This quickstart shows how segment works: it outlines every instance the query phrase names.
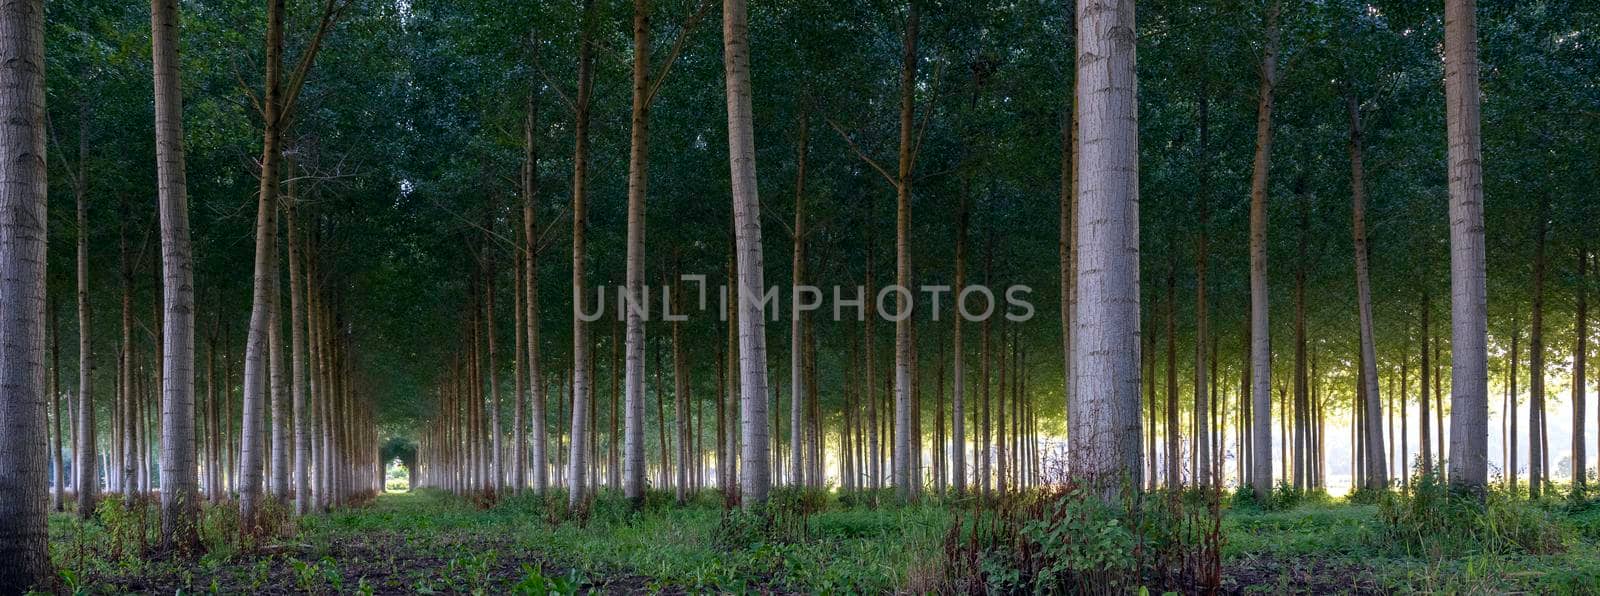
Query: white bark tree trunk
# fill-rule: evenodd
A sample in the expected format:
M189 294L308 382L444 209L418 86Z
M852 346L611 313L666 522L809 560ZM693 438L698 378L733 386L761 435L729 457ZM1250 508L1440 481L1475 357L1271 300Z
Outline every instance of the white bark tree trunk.
M634 46L633 59L631 129L628 184L626 266L626 300L616 306L625 313L624 426L624 495L637 507L642 505L645 487L644 386L644 317L649 305L644 293L644 216L648 177L647 173L648 141L650 44L648 0L635 0L632 25Z
M1446 0L1445 33L1446 100L1449 176L1452 313L1452 416L1448 475L1452 486L1481 495L1487 483L1487 338L1485 240L1482 207L1482 177L1475 2L1471 0Z
M524 129L523 201L524 251L524 286L518 289L524 293L523 307L526 327L527 385L531 434L531 483L536 493L543 494L548 487L548 439L546 423L546 398L540 361L538 273L539 231L537 225L538 159L536 140L537 114L537 95L530 93L527 103L527 113ZM530 449L519 443L518 450Z
M1268 9L1265 46L1262 60L1257 119L1257 139L1252 178L1250 219L1251 377L1252 468L1250 482L1258 499L1265 500L1272 490L1271 417L1271 357L1267 268L1267 205L1268 177L1272 140L1271 123L1277 74L1279 4L1275 1Z
M749 508L765 502L771 484L769 442L767 423L767 374L763 311L764 288L759 205L757 186L749 59L748 25L744 0L724 0L723 26L729 154L736 239L741 415L743 468L740 479L743 506Z
M911 208L911 172L913 167L914 101L918 54L919 2L910 0L905 30L900 81L900 145L896 185L897 197L896 239L897 318L895 329L895 439L892 461L897 496L903 501L914 499L919 490L916 471L914 442L920 439L913 434L912 380L911 301L908 297L911 286L911 267L909 243Z
M79 518L86 520L92 516L96 500L100 489L96 414L92 397L91 373L93 366L93 353L90 333L92 329L88 279L87 175L84 160L87 154L87 126L80 124L79 157L76 189L76 263L79 366L77 408L76 414L78 431L74 451L74 483ZM88 110L80 110L80 118L86 119Z
M1140 357L1138 150L1135 5L1131 0L1077 0L1076 102L1080 112L1079 127L1080 139L1077 225L1078 294L1073 333L1072 395L1077 396L1069 431L1072 475L1098 484L1100 494L1108 499L1120 493L1124 484L1134 490L1141 486Z
M593 51L591 34L596 12L594 0L585 0L582 35L580 42L576 114L572 208L573 226L572 284L573 324L572 402L568 467L569 507L578 508L586 502L587 446L590 349L586 323L582 320L586 274L585 259L586 195L589 145L588 141L593 62Z
M192 257L190 245L183 146L182 97L178 56L179 17L177 0L151 0L154 95L159 207L162 236L163 295L162 358L161 539L163 547L189 549L198 538L198 483L195 457L194 350L194 297Z

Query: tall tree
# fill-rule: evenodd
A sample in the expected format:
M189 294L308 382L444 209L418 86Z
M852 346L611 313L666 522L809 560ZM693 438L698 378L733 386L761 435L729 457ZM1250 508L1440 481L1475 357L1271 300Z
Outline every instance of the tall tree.
M100 487L96 411L94 406L91 377L93 361L89 291L87 189L87 107L80 109L79 153L74 186L76 214L76 289L79 361L76 424L78 430L74 447L74 486L76 490L76 502L79 518L86 520L92 516Z
M1253 465L1250 482L1258 499L1265 500L1270 493L1272 481L1271 426L1271 357L1267 271L1267 206L1268 178L1272 141L1272 117L1277 80L1280 4L1275 0L1268 8L1259 86L1256 125L1256 147L1251 185L1250 228L1250 280L1251 328L1250 359L1251 363L1252 445L1258 447L1252 453Z
M1376 346L1369 272L1369 262L1366 232L1366 192L1359 101L1352 92L1346 99L1349 122L1349 135L1348 148L1351 171L1352 223L1360 342L1360 360L1364 387L1365 412L1368 417L1363 427L1365 434L1366 475L1362 480L1363 488L1378 490L1387 488L1389 480L1387 472L1385 450L1379 416L1382 411L1379 393Z
M747 509L764 503L771 485L767 412L767 367L762 298L764 291L759 204L757 185L749 58L748 25L744 0L724 0L723 20L724 66L727 105L729 157L736 241L740 377L743 469L740 478L742 502Z
M44 433L47 423L44 353L45 330L47 227L46 115L45 111L44 6L42 0L21 0L0 6L0 90L0 180L0 338L0 429L0 562L0 591L20 593L30 588L48 589L53 578L46 541L48 458Z
M1452 309L1452 407L1449 476L1452 486L1481 495L1487 483L1487 350L1486 272L1482 193L1482 175L1475 0L1446 0L1445 33L1446 108L1448 140Z
M1587 292L1588 254L1586 248L1580 248L1578 254L1575 317L1575 338L1573 354L1572 397L1573 404L1572 463L1574 488L1582 489L1586 486L1587 466L1585 429L1586 391L1586 371L1588 330L1587 317Z
M179 20L177 0L151 0L152 56L153 60L159 206L162 235L163 291L163 327L161 500L162 504L161 542L163 546L187 548L198 539L198 485L196 461L194 383L194 294L183 142L182 101L178 52Z
M571 436L567 475L570 507L577 508L585 502L587 463L586 435L588 427L590 370L589 341L583 308L586 276L585 254L586 208L589 156L590 108L592 94L594 53L592 35L596 13L595 0L585 0L579 43L577 97L575 107L572 212L573 223L572 286L573 319L572 406L570 421Z
M546 396L540 354L540 320L538 282L538 254L542 248L537 223L537 195L539 190L537 137L538 115L538 88L529 91L526 103L523 136L522 192L523 234L524 247L521 252L525 277L524 284L517 289L524 295L523 307L526 328L527 386L529 406L529 425L531 429L531 445L518 444L519 451L530 450L528 457L531 461L531 481L533 489L542 495L548 487L548 439L546 421Z
M322 40L349 0L326 0L315 32L308 42L294 71L285 79L283 71L283 51L285 0L267 0L266 60L264 92L257 102L262 115L263 137L255 229L255 250L250 319L246 348L243 387L243 421L241 427L240 514L242 519L241 532L255 532L260 503L263 475L259 438L263 431L266 381L275 296L278 285L276 236L283 134L309 70L320 48Z
M1117 495L1122 481L1135 490L1141 485L1141 465L1139 305L1138 144L1135 51L1136 41L1135 6L1132 0L1078 0L1076 16L1076 104L1079 110L1079 173L1076 214L1078 267L1076 273L1078 290L1073 345L1085 348L1073 350L1069 440L1069 465L1074 475L1102 483L1102 495Z

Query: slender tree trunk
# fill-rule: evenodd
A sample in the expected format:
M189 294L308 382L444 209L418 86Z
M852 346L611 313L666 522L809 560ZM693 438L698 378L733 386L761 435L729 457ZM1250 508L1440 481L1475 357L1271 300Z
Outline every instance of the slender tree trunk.
M1452 421L1449 481L1458 489L1481 495L1487 483L1487 331L1485 241L1482 208L1482 180L1479 123L1479 93L1475 6L1474 0L1447 0L1445 23L1446 101L1449 163L1452 313Z
M633 43L632 109L628 183L626 265L627 303L618 305L626 314L625 422L624 463L625 469L624 494L636 508L642 506L645 482L644 427L644 318L649 298L644 295L644 228L648 143L650 45L648 0L634 0L633 5Z
M573 228L572 280L573 312L573 349L571 437L568 471L569 507L578 508L586 502L586 436L589 412L588 396L590 379L589 362L590 347L585 318L584 300L586 276L586 255L585 232L587 216L586 201L589 149L589 126L594 56L592 33L596 12L594 0L584 0L584 13L579 45L578 85L575 121L575 139L572 206Z
M689 387L682 334L682 322L680 318L671 318L672 350L676 427L677 432L675 497L678 504L683 506L687 501L690 481L691 453L691 425ZM683 305L683 296L681 284L681 275L675 275L672 282L672 295L674 304ZM676 254L674 271L678 271Z
M523 202L523 226L525 286L518 289L523 292L526 328L528 398L530 405L531 447L532 485L536 493L543 494L548 487L548 445L544 380L540 359L540 333L538 274L538 255L541 247L537 222L538 166L537 137L537 84L528 95L524 125L522 182ZM529 449L519 443L519 450Z
M1069 469L1077 477L1100 483L1100 493L1109 503L1123 482L1135 488L1141 485L1139 403L1139 271L1137 111L1135 56L1135 7L1132 1L1077 0L1077 105L1080 111L1080 138L1078 204L1074 219L1078 228L1077 254L1081 260L1076 274L1078 290L1073 345L1089 347L1073 352L1072 417L1069 423Z
M1544 428L1545 408L1545 348L1543 332L1544 291L1546 272L1546 250L1548 207L1548 194L1542 194L1538 200L1535 225L1535 251L1533 267L1532 311L1529 349L1530 393L1530 496L1537 499L1548 476L1545 466L1547 459L1546 450L1548 443ZM1455 316L1456 295L1452 294L1452 315ZM1452 329L1454 334L1456 327L1453 320ZM1452 252L1452 261L1457 256Z
M489 403L490 411L489 421L490 431L489 441L491 450L490 465L490 480L485 483L497 493L505 488L505 469L503 437L503 427L501 423L501 415L502 405L498 382L497 347L494 303L495 299L495 287L494 280L497 274L496 265L491 257L486 257L484 306L485 306L483 332L487 338L487 373L490 395ZM492 235L493 229L493 220L489 219L487 229ZM488 242L484 243L487 251Z
M119 251L122 274L121 287L121 338L118 371L118 405L120 412L118 421L120 460L121 469L118 475L118 484L127 503L138 491L138 478L137 413L133 383L132 305L133 267L127 241L127 228L130 217L127 195L121 196L119 235Z
M247 534L255 533L263 478L263 459L259 447L259 438L262 432L267 375L271 293L276 286L276 270L273 266L276 247L276 198L279 180L282 92L282 67L284 0L267 0L266 68L265 89L261 103L264 130L255 232L255 249L251 311L245 358L243 389L243 420L241 428L240 501L241 531Z
M270 464L268 468L269 488L271 498L280 503L286 504L289 497L289 473L291 428L289 428L291 415L287 386L288 382L283 351L282 331L281 250L276 238L280 225L276 214L270 233L274 236L274 246L270 258L270 285L268 291L269 325L267 333L270 383L271 428L269 440ZM280 213L287 211L281 195L274 203L274 209ZM284 164L280 162L280 168L286 170Z
M94 405L91 375L93 368L92 330L89 294L89 231L87 213L87 124L87 101L80 110L79 152L76 175L75 194L76 218L76 289L79 361L76 416L78 430L74 447L74 466L77 510L79 519L88 520L93 514L100 487L96 411Z
M58 294L47 291L49 316L50 362L51 375L48 390L50 401L48 405L52 412L46 415L53 420L53 425L48 432L52 468L49 472L53 489L50 508L58 513L64 511L63 501L65 488L66 472L63 457L63 409L61 395L60 374L59 303Z
M1166 391L1165 397L1166 483L1168 488L1177 490L1183 488L1179 406L1180 399L1177 380L1175 326L1176 313L1175 280L1175 268L1169 259L1165 281L1166 288L1165 305L1165 334L1166 338L1165 355ZM1157 381L1153 378L1148 381L1153 384Z
M1198 440L1196 485L1202 488L1212 487L1214 483L1220 486L1220 481L1214 480L1212 425L1212 408L1210 402L1213 392L1208 393L1207 352L1209 333L1209 315L1207 307L1207 274L1209 211L1209 151L1208 147L1209 127L1209 92L1203 84L1199 92L1197 117L1198 123L1200 164L1197 170L1195 263L1196 280L1195 301L1195 419L1198 423L1194 433Z
M958 309L952 318L953 336L952 359L953 378L951 451L952 455L952 480L957 496L964 496L970 484L967 471L966 418L966 406L965 399L967 386L965 360L965 344L963 334L965 319ZM953 293L959 305L959 297L965 293L966 251L969 219L968 206L969 177L963 177L958 198Z
M790 348L791 401L790 414L790 457L792 470L791 485L801 486L806 484L805 447L801 432L804 422L804 406L801 397L807 394L802 360L804 355L803 334L805 316L801 310L799 288L805 284L806 242L805 189L809 131L809 111L802 110L797 127L796 168L793 233L790 332L791 343Z
M176 0L152 0L151 12L160 216L162 232L163 293L162 430L161 485L163 547L188 549L198 540L198 486L195 457L194 390L194 295L183 148L182 101L178 55L179 16Z
M1587 320L1587 277L1588 257L1586 248L1579 248L1578 255L1575 324L1575 342L1573 354L1572 392L1573 426L1572 436L1573 486L1580 491L1586 486L1587 464L1585 424L1586 412L1586 370L1588 325Z
M47 197L44 32L45 9L42 0L24 0L0 6L0 90L0 164L0 234L5 243L0 253L0 348L0 430L0 512L0 589L21 593L29 588L50 589L53 582L46 535L48 504L47 488L49 460L45 439L47 419L44 359L47 244Z
M741 479L742 502L747 508L765 503L771 483L766 422L767 371L762 298L764 293L759 202L757 195L755 151L750 80L748 28L744 0L724 0L724 50L731 180L737 242L739 325L740 390L742 395L743 455L745 463Z
M1272 489L1271 420L1271 358L1267 269L1267 208L1268 176L1272 142L1272 117L1277 80L1277 59L1279 39L1278 21L1280 6L1275 0L1268 8L1258 101L1256 128L1256 148L1251 186L1250 237L1251 351L1252 397L1252 444L1261 448L1254 452L1251 482L1258 500L1265 501Z
M513 290L514 331L512 440L510 457L512 469L508 481L513 493L520 493L527 488L528 452L527 444L525 398L527 355L526 335L528 322L525 316L524 291L526 284L524 264L525 259L517 249L513 254L514 261Z
M898 497L903 501L915 499L919 491L918 479L914 474L914 450L912 394L911 295L910 221L911 217L912 169L914 165L914 117L915 89L918 57L917 49L920 14L918 0L909 0L905 27L900 82L900 145L896 183L897 199L896 284L897 304L895 370L895 418L894 481Z
M291 317L291 367L290 376L293 417L294 460L293 481L295 493L295 513L304 516L312 510L310 478L312 435L306 389L307 377L306 291L308 285L302 264L304 256L303 243L297 211L298 207L297 184L294 179L294 166L292 161L286 161L290 176L287 206L287 237L289 266Z
M1430 342L1429 318L1431 303L1428 293L1424 290L1421 310L1420 363L1419 369L1420 377L1419 412L1420 452L1422 472L1423 476L1431 476L1433 472L1433 448L1429 422L1430 416L1430 376L1432 371L1428 347Z
M1348 145L1351 166L1352 218L1352 229L1355 261L1361 356L1360 365L1363 369L1368 414L1375 417L1380 410L1376 348L1368 260L1368 249L1365 227L1366 207L1362 138L1358 99L1350 94L1347 98L1350 137ZM1380 490L1387 488L1389 480L1384 464L1387 460L1377 419L1368 419L1366 440L1372 447L1367 451L1368 473L1363 482L1365 488Z

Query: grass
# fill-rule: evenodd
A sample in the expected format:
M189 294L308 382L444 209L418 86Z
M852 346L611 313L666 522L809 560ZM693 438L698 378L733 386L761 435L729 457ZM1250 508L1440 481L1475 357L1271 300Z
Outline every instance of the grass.
M232 539L228 503L206 509L205 554L186 559L147 556L157 521L148 503L108 506L87 524L65 514L50 518L52 553L67 593L460 593L563 594L590 591L879 593L904 590L946 560L948 529L966 503L871 507L816 493L776 492L781 505L765 515L722 511L718 494L699 495L688 507L673 506L666 494L651 494L642 510L634 511L620 496L603 492L583 516L567 515L563 494L511 496L490 505L433 491L385 494L366 507L307 517L280 537L242 546ZM1482 506L1419 491L1408 497L1380 496L1378 504L1354 504L1324 497L1283 499L1267 509L1233 501L1222 515L1223 592L1235 593L1326 592L1353 593L1438 592L1600 593L1600 504L1558 497L1535 502L1492 494ZM985 568L989 583L1005 571Z

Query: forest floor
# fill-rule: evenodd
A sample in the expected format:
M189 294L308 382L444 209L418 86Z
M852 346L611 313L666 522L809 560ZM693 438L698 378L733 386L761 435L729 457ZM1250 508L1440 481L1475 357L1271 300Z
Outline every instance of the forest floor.
M565 594L580 592L675 593L731 592L854 593L949 590L950 561L965 539L947 530L968 514L940 505L870 507L832 496L816 502L805 515L764 519L723 512L717 495L708 491L686 507L670 506L670 495L652 493L642 511L634 512L619 497L601 496L582 519L568 518L559 500L522 495L489 504L432 491L384 494L368 506L303 518L289 537L243 547L219 537L229 525L226 506L209 510L205 529L207 552L197 558L147 556L154 514L136 515L119 506L86 524L59 513L51 518L51 546L65 593L382 594L386 593ZM1490 593L1524 591L1539 593L1600 593L1600 506L1561 499L1535 503L1520 499L1493 503L1473 522L1464 522L1446 506L1417 499L1371 506L1323 498L1278 504L1272 511L1222 503L1220 545L1221 590L1226 593ZM993 545L979 548L979 580L996 592L1027 592L1028 574L1008 570ZM1080 555L1094 544L1067 547Z

